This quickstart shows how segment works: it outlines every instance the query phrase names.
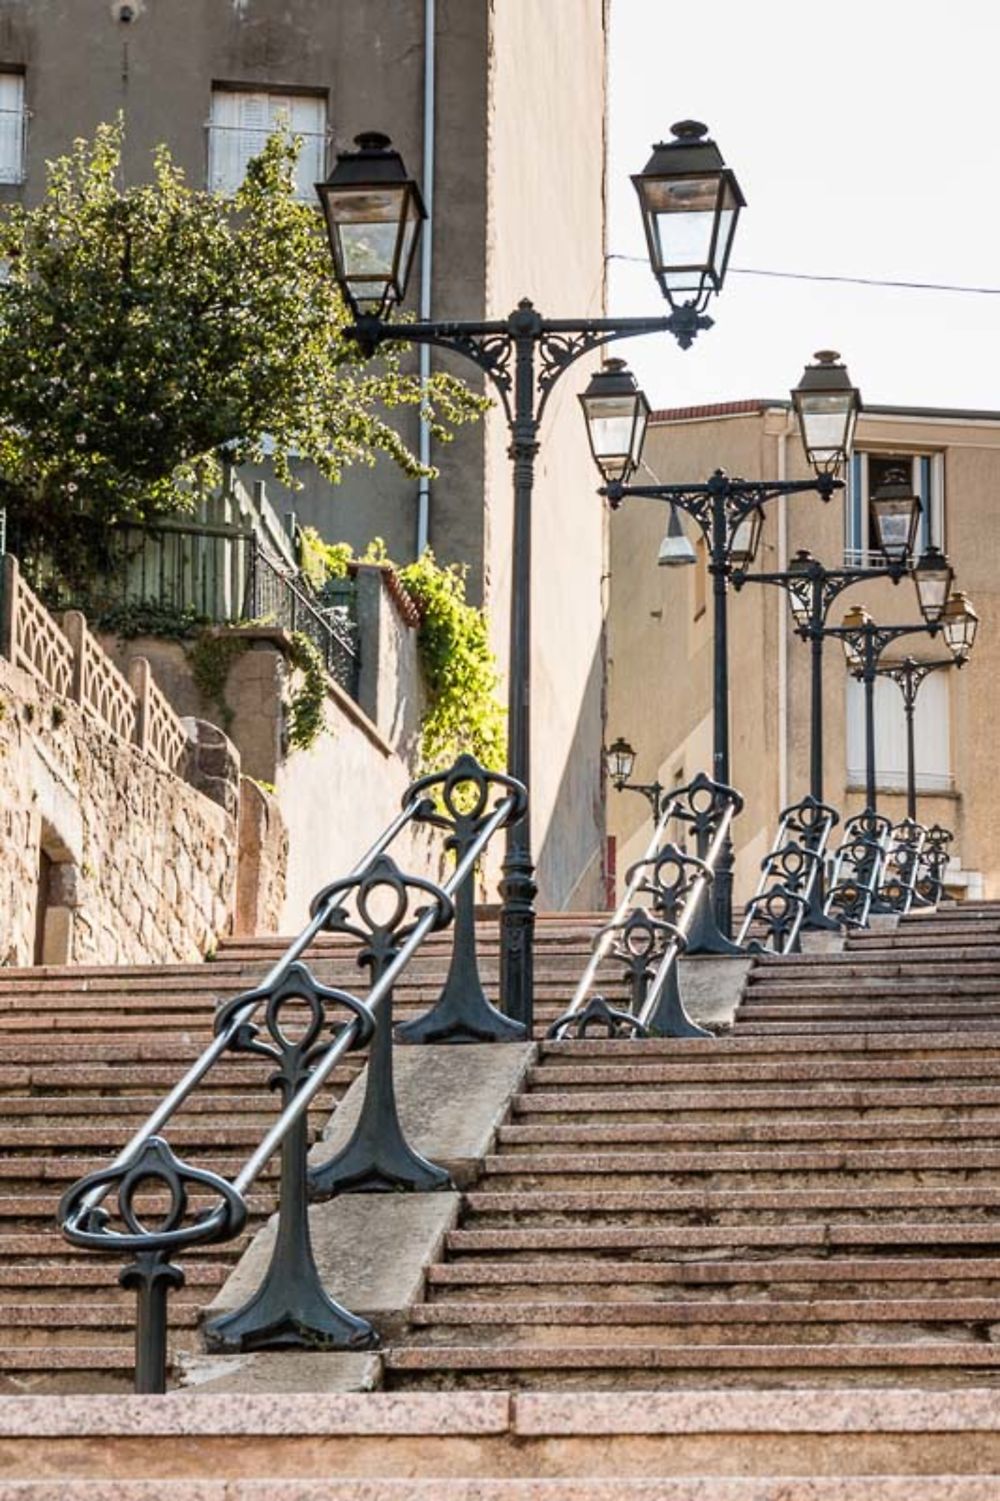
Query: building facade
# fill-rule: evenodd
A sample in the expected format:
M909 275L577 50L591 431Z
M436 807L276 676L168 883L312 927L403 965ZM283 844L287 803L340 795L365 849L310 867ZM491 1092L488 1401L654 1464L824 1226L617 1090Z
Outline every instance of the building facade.
M45 163L120 114L125 127L124 179L137 182L149 176L152 148L165 141L191 184L229 193L270 130L284 119L304 139L299 180L304 197L361 130L380 129L392 137L432 209L422 264L408 306L425 317L477 319L504 316L526 295L548 316L598 316L604 309L605 0L336 0L0 0L0 200L32 202L43 192ZM575 398L589 374L582 368L565 377L548 408L539 459L534 528L533 806L541 901L548 906L593 905L600 890L603 810L599 757L604 653L601 590L605 532L599 506L578 504L593 489ZM512 492L506 424L497 411L428 454L440 476L429 483L406 479L388 462L349 474L335 490L303 468L303 490L284 493L268 484L270 500L328 538L363 546L379 535L401 563L429 543L440 561L467 564L470 599L487 604L501 665L507 655ZM415 450L422 443L417 418L401 416L401 427ZM475 366L451 360L450 369L481 387Z
M1000 893L1000 808L992 752L1000 722L1000 708L990 687L1000 672L1000 532L995 513L1000 484L1000 413L874 407L861 414L846 489L826 504L809 493L769 502L754 572L783 570L798 549L807 549L827 567L877 565L867 500L888 468L905 470L923 501L919 547L931 542L946 552L981 618L976 646L965 668L935 671L924 680L916 704L917 817L955 832L949 886L972 897ZM638 750L634 779L679 785L712 764L712 596L704 549L689 518L681 518L698 557L693 567L656 566L669 509L659 502L635 499L625 503L612 520L608 738L623 734ZM749 583L729 596L731 779L745 797L745 810L734 823L736 900L752 895L762 858L772 844L780 809L809 792L810 650L794 630L785 590ZM788 402L747 401L654 413L644 454L659 483L700 482L717 468L748 479L808 478L810 474ZM823 650L824 794L845 818L865 805L864 689L849 675L839 641L828 639ZM879 811L897 820L905 816L906 751L901 690L890 678L876 684L876 767ZM849 587L832 605L827 624L839 625L848 607L863 603L880 625L921 623L913 583L878 579ZM608 816L620 874L640 855L650 830L646 800L625 792L611 797ZM949 659L943 639L916 634L887 648L881 665L905 657Z

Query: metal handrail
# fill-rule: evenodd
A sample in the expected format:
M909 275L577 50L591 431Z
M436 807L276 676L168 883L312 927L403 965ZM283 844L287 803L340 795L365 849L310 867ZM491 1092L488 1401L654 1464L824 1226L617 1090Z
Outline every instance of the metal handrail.
M630 868L624 893L612 917L599 931L595 939L591 956L564 1014L556 1025L565 1024L585 1006L600 965L606 957L617 934L635 903L635 898L644 878L643 866L654 857L663 840L667 825L677 813L677 799L670 799L655 826L653 834L641 859Z
M786 956L797 951L802 925L811 903L814 888L825 858L830 835L838 819L837 810L810 797L783 809L773 847L761 862L761 874L755 894L747 903L736 942L757 952L766 951L768 940L774 943L772 951ZM750 938L751 926L762 920L770 930L764 940Z
M281 628L305 633L321 653L326 670L352 697L356 697L360 662L356 635L330 611L322 611L296 582L290 571L278 566L258 541L251 555L251 570L243 614L249 619L274 618L274 623Z
M848 820L845 826L845 836L835 855L834 866L824 906L824 914L853 927L867 927L875 898L882 881L886 859L892 836L891 820L867 809Z
M700 776L686 788L676 790L662 809L643 857L627 870L625 893L612 917L598 933L587 965L565 1011L548 1030L549 1038L584 1037L591 1027L601 1027L611 1036L709 1036L686 1017L677 985L676 960L687 945L688 935L727 841L732 820L742 807L742 798L735 791ZM699 824L704 814L694 800L706 795L723 806L713 826L703 860L663 840L668 825L674 818ZM597 972L617 939L620 948L615 956L624 960L633 976L632 1010L612 1008L603 996L592 993ZM637 904L641 894L652 896L652 914ZM654 958L658 961L655 972L647 987L648 969ZM672 882L665 883L664 871L677 872ZM660 942L665 945L661 956L655 952Z
M126 1166L151 1137L159 1133L223 1054L229 1049L240 1030L251 1020L261 1003L259 996L234 1013L223 1030L219 1031L195 1062L132 1136L109 1166L109 1171ZM335 899L331 898L329 903L317 912L306 927L291 943L263 980L258 990L263 991L278 985L290 967L306 950L323 928ZM388 849L402 830L416 816L423 799L416 798L408 802L351 870L350 877L358 877ZM111 1184L95 1189L81 1198L77 1218L81 1219L100 1204L111 1190Z
M163 1392L166 1381L166 1292L184 1278L164 1257L183 1248L231 1239L243 1230L248 1216L247 1192L279 1147L282 1154L280 1217L293 1226L283 1244L295 1246L284 1282L328 1319L313 1326L318 1344L368 1345L377 1339L370 1325L339 1308L323 1291L308 1240L305 1113L344 1054L373 1040L373 1055L391 1050L391 996L394 985L428 935L453 921L457 901L491 837L505 824L523 815L527 800L524 787L507 777L487 772L470 757L461 757L451 772L423 779L408 790L402 809L346 877L321 891L312 904L310 921L271 968L261 985L223 1005L216 1017L216 1036L109 1166L82 1178L65 1193L59 1207L59 1225L70 1242L95 1251L135 1253L136 1261L122 1272L121 1284L138 1288L136 1384L138 1392ZM179 1161L159 1133L218 1060L228 1051L261 1054L276 1061L284 1105L278 1118L232 1180ZM455 788L472 781L477 792L475 827L463 842L450 877L441 885L402 874L386 853L400 832L414 819L450 826L427 792L432 783L442 783L443 806L451 809ZM383 957L366 998L318 984L299 959L322 931L346 931L364 940L369 934ZM169 1197L168 1211L153 1229L144 1226L132 1202L138 1187L153 1183ZM285 1034L279 1018L283 1002L295 998L311 1010L303 1039ZM389 887L396 897L394 914L382 921L369 915L365 898L378 887ZM328 1003L344 1006L351 1015L329 1044L322 1042ZM186 1213L190 1188L213 1192L220 1203L191 1220ZM404 927L411 889L431 898ZM110 1228L112 1216L102 1204L117 1189L117 1215L126 1231ZM261 1039L253 1017L262 1006L273 1046ZM350 892L356 895L359 918L350 921L343 903ZM491 811L485 808L491 785L505 790ZM288 1320L295 1328L310 1327L308 1317L297 1313ZM264 1285L272 1296L280 1278L269 1275ZM447 1184L445 1172L425 1163Z
M728 839L731 823L742 806L742 801L735 793L722 812L708 848L685 899L682 912L664 952L648 991L645 1003L639 1015L639 1022L644 1029L648 1029L657 1010L662 994L666 991L670 976L686 946L687 937L701 900L714 879L720 856ZM704 1029L696 1028L695 1035L709 1035Z
M917 877L914 904L922 908L935 907L944 893L944 873L950 858L950 847L954 838L954 833L936 822L927 829Z
M891 844L886 861L886 869L877 897L880 910L887 909L904 915L911 910L917 895L917 887L923 853L928 835L927 829L915 820L907 818L893 827Z

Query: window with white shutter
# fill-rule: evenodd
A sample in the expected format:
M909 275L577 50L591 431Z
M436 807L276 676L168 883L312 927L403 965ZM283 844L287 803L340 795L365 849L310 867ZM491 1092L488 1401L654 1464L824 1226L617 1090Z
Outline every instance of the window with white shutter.
M924 454L867 452L855 450L849 467L844 505L845 531L844 564L848 567L879 567L887 564L879 548L869 502L872 494L887 480L903 471L921 500L922 508L915 545L918 554L931 544L944 551L944 456L941 452Z
M242 183L248 162L261 152L270 134L282 125L301 138L302 144L296 170L296 195L306 201L313 199L315 183L325 176L327 128L325 96L314 94L286 94L250 90L217 88L212 91L211 114L209 123L208 190L228 195L234 194Z
M922 682L916 701L914 723L916 787L925 792L950 790L953 784L950 761L950 710L947 671L929 674ZM902 693L897 684L887 677L878 677L875 684L875 763L877 788L888 791L905 789L907 769L906 732ZM850 785L859 786L865 782L865 709L863 684L851 676L847 678L847 780Z
M23 182L25 177L25 167L26 113L24 105L24 75L0 71L0 183L15 184Z

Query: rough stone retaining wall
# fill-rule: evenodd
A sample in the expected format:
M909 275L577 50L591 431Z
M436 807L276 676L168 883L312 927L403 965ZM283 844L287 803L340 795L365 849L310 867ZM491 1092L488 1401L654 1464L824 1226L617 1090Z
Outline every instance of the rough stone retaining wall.
M149 753L112 737L98 721L27 673L0 660L0 964L30 964L37 950L46 963L171 962L203 956L230 927L236 897L237 821L221 807L155 763Z

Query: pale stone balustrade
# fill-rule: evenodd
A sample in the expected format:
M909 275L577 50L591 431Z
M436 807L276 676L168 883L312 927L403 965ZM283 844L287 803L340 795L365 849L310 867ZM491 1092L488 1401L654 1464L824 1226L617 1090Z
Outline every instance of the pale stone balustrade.
M81 611L65 611L61 628L21 577L16 558L5 554L2 563L2 602L0 606L0 650L13 664L41 680L59 696L75 701L120 740L135 744L165 769L178 775L187 744L187 732L152 676L148 660L140 657L131 663L128 679L119 671L90 631Z

